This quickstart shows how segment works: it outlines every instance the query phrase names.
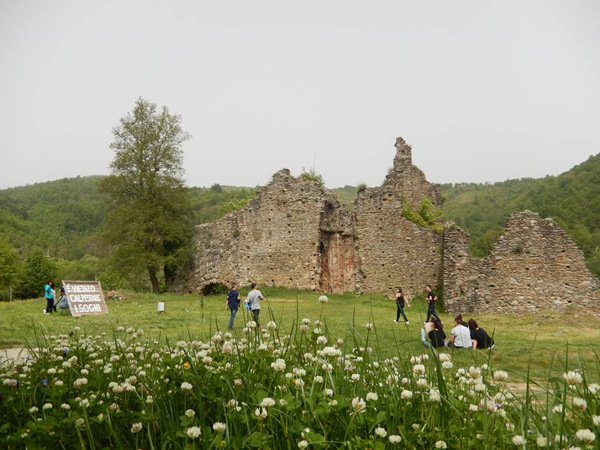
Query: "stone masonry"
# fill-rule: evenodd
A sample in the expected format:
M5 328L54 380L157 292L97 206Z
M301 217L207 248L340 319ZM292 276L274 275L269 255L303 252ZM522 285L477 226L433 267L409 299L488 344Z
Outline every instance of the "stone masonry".
M469 236L461 229L452 223L446 224L444 235L443 272L444 299L447 310L452 313L481 313L528 312L544 309L562 311L569 307L580 307L591 312L600 312L600 293L597 279L586 267L583 254L567 234L550 219L541 219L537 213L526 211L514 213L508 218L505 232L499 239L489 257L475 260L469 256Z
M398 285L410 294L423 291L424 285L443 286L446 309L453 313L527 311L542 309L563 310L571 305L583 307L590 311L600 312L600 296L597 279L587 270L583 256L569 237L554 222L527 211L510 215L505 232L488 258L476 259L469 257L469 235L452 223L446 224L443 234L420 226L402 216L404 205L418 206L424 196L438 208L443 203L438 185L429 183L422 171L412 164L412 150L401 137L396 139L394 165L381 186L360 190L352 209L340 204L336 196L313 181L291 176L289 170L283 169L274 174L271 181L242 209L227 215L216 222L198 226L195 233L196 256L192 269L179 276L178 289L199 292L214 284L230 285L234 281L245 286L255 281L262 285L306 289L329 293L354 292L392 294Z
M254 281L267 285L318 290L324 292L391 292L400 284L408 290L422 289L426 283L439 284L441 277L441 235L430 229L422 228L402 216L402 200L417 206L423 196L428 196L437 207L441 205L439 186L428 183L422 171L412 165L411 149L402 138L397 138L394 168L380 187L367 189L357 197L354 210L340 204L335 195L311 181L291 176L289 170L283 169L274 175L272 181L260 190L257 196L239 211L229 214L216 222L197 227L196 240L197 255L192 270L179 279L182 289L201 292L206 286L219 283L227 285L234 281L244 285Z

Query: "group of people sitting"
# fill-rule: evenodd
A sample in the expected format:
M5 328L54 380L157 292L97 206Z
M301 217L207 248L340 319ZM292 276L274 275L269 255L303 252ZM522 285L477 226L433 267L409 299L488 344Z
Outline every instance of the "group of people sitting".
M426 322L423 327L421 333L422 342L425 347L431 347L435 348L442 347L462 348L485 349L489 348L493 349L495 345L493 338L489 336L483 328L480 328L475 320L471 319L467 322L463 322L462 315L457 315L454 320L454 327L451 331L448 338L444 332L442 322L437 318L432 322Z

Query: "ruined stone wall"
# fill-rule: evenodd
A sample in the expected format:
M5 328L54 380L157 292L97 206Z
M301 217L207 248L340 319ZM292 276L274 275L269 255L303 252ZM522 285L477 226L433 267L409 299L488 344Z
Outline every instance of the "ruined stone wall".
M382 292L391 294L397 286L402 286L405 292L410 293L423 290L426 284L437 285L441 280L441 258L442 236L433 230L420 227L402 216L403 200L416 207L424 196L429 197L436 206L441 206L441 197L438 185L430 184L425 178L424 173L412 164L411 149L401 137L396 140L396 156L394 160L394 166L381 187L369 188L359 193L355 203L357 272L357 290L367 292Z
M197 227L195 242L197 254L193 269L183 282L183 290L200 291L206 286L215 283L229 284L234 281L246 286L254 280L263 285L297 288L320 289L320 226L327 196L316 183L291 176L289 170L283 169L275 174L272 181L260 190L256 198L252 200L241 210L228 215L216 222Z
M444 299L447 311L452 313L509 312L527 312L545 309L563 311L571 305L593 312L600 312L600 291L593 291L599 282L585 265L584 256L567 234L550 219L541 219L538 214L527 211L513 214L508 218L505 232L496 244L490 256L483 259L474 259L469 257L469 236L453 224L447 224L444 233L444 281Z

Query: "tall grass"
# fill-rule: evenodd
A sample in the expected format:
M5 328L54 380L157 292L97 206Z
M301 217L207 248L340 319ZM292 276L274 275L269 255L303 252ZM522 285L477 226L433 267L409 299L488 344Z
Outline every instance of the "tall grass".
M319 318L302 318L298 305L288 333L284 335L275 321L274 310L266 303L261 331L251 322L233 334L220 331L217 326L201 337L188 330L188 337L177 342L153 339L141 330L117 328L108 333L89 335L75 328L72 335L49 336L38 330L30 351L36 356L20 364L2 367L0 445L4 448L234 448L288 449L303 448L395 448L510 449L547 443L549 448L592 447L600 420L599 386L589 381L600 372L598 356L590 368L579 362L579 371L573 373L570 356L563 361L565 376L534 382L527 373L523 380L509 378L509 374L491 366L491 361L460 367L456 362L466 360L456 352L419 348L420 343L403 340L394 332L394 343L386 342L373 315L367 324L349 320L346 330L330 329L321 304ZM396 356L385 356L382 347L395 347Z

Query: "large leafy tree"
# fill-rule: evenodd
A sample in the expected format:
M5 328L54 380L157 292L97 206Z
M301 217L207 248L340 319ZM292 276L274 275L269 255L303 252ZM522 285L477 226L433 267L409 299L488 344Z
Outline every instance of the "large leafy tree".
M114 141L111 146L115 151L115 157L111 164L112 174L101 181L100 189L112 197L112 205L105 221L103 235L111 247L111 258L118 262L119 268L134 271L142 269L147 272L153 292L159 292L161 271L168 289L177 268L184 260L192 229L191 222L192 212L187 192L183 183L183 157L182 144L191 137L181 129L181 116L171 115L165 106L159 111L155 105L141 98L136 102L132 112L120 120L120 124L113 129Z
M17 251L10 246L7 242L0 240L0 288L11 287L14 285L18 271L18 266L19 260Z
M24 262L18 293L19 297L28 298L35 298L41 296L44 291L44 286L47 281L51 280L57 283L57 280L54 279L56 274L56 266L54 262L44 255L41 249L35 249L29 253Z

